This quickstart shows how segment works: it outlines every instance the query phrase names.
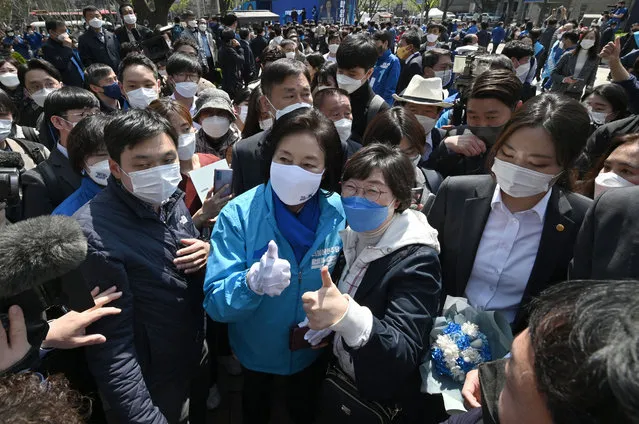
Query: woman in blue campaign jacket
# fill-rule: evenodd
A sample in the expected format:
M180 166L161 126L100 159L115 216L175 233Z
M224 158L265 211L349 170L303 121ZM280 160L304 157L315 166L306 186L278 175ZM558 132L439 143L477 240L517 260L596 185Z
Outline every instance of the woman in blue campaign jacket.
M275 375L284 376L288 408L294 422L312 422L314 406L325 367L319 359L324 350L307 348L290 350L290 331L305 319L301 297L304 292L318 290L322 285L320 270L322 266L334 267L342 246L338 232L345 228L344 212L338 195L333 193L338 187L342 164L340 139L332 122L306 104L296 104L277 112L277 121L262 147L262 155L269 170L266 183L247 192L232 201L221 211L211 236L211 250L204 287L205 295L204 307L212 319L229 323L229 337L232 348L244 368L243 415L245 423L269 422L271 396Z

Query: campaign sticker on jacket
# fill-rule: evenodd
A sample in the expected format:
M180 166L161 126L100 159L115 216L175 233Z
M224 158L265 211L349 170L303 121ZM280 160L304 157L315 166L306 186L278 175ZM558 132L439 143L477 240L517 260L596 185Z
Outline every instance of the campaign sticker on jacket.
M324 249L320 249L314 252L312 256L311 269L320 269L324 266L328 266L330 270L334 266L337 261L341 248L336 246Z

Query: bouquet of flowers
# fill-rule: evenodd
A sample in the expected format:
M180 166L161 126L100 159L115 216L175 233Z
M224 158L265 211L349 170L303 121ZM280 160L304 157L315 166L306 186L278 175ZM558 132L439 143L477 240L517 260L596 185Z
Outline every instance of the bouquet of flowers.
M461 390L467 373L478 367L480 363L502 358L509 352L513 337L509 323L499 312L489 311L478 311L470 306L465 298L449 297L444 304L443 316L436 318L430 335L431 345L420 368L422 379L422 392L433 394L442 394L447 412L452 413L465 411L461 394Z

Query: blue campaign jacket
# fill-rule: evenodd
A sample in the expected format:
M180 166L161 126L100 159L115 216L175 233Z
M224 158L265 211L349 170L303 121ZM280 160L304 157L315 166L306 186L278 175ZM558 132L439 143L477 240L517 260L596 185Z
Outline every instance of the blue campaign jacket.
M301 297L304 292L317 290L322 286L320 268L325 265L332 271L342 247L342 242L338 232L345 228L345 218L340 198L336 193L327 198L324 192L320 193L319 201L321 213L314 243L300 263L296 262L292 249L278 228L273 211L273 193L270 183L257 186L227 204L219 215L211 236L211 254L208 260L204 289L205 296L204 307L213 320L229 323L229 336L231 347L243 366L255 371L284 375L297 373L312 364L320 354L322 350L305 349L294 351L289 350L289 330L305 319ZM248 286L246 276L252 264L258 262L267 249L270 239L278 244L280 258L288 260L291 266L291 284L279 296L273 297L256 295Z
M94 182L91 178L84 176L81 183L80 187L55 208L51 215L60 215L71 216L85 204L102 191L103 187Z
M399 59L393 54L392 54L390 49L387 49L382 56L379 57L376 63L371 79L373 91L385 100L387 104L392 105L393 103L393 98L392 96L395 92L401 69L401 65Z

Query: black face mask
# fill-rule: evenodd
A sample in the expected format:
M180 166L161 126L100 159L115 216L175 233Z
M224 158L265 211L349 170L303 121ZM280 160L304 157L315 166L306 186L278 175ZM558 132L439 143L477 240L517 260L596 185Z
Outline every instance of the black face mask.
M484 126L486 127L478 126L470 126L469 124L468 128L472 133L474 135L479 138L486 143L487 147L489 148L494 145L501 133L505 125L494 127Z

